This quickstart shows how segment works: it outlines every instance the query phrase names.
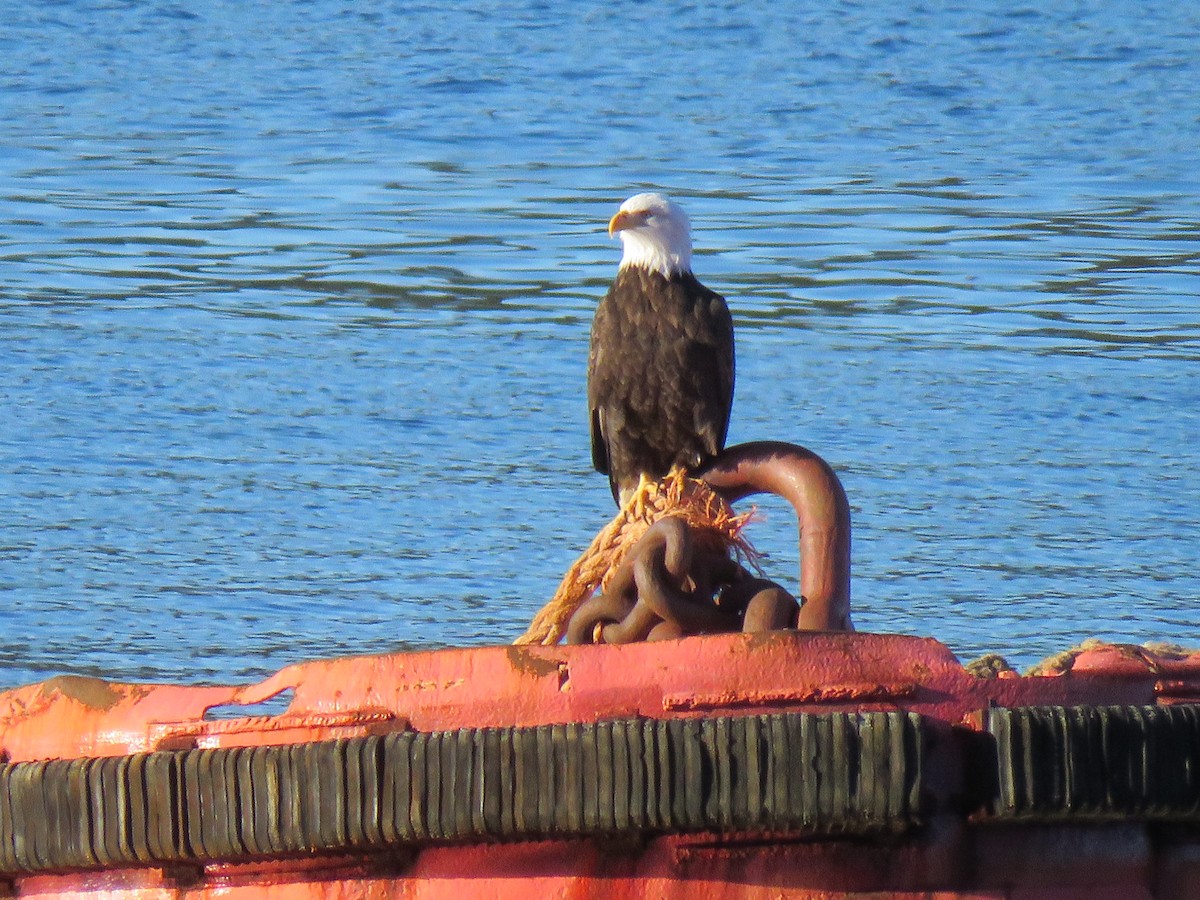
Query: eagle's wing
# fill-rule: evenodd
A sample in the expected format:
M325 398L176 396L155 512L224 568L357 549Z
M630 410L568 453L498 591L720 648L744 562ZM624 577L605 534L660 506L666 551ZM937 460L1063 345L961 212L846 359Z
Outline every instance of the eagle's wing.
M609 474L610 470L608 455L608 450L603 431L602 412L599 408L592 407L590 411L590 435L593 466L600 473Z
M604 405L606 396L611 390L611 383L614 373L608 370L612 365L611 348L607 357L604 353L603 345L609 328L610 307L607 296L598 307L593 322L590 339L588 364L587 389L591 451L593 466L599 472L608 476L613 496L619 503L619 491L613 469L609 443L611 436L608 432Z
M594 468L599 472L607 475L614 500L620 503L620 494L619 487L610 462L608 445L603 428L603 422L604 418L602 409L593 407L591 411L590 422L592 457Z

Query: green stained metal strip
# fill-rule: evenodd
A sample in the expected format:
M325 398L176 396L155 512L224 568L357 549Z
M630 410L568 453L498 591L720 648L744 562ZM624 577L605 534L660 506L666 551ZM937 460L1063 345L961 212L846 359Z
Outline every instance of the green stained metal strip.
M992 812L997 818L1030 821L1108 821L1123 820L1200 822L1200 705L1167 706L1033 707L989 710L988 729L996 741L998 777Z
M523 728L490 728L390 735L268 747L167 751L120 757L0 765L0 873L8 874L377 849L433 841L469 841L652 832L723 831L784 831L866 833L907 829L921 822L923 724L915 713L884 712L857 714L788 714L661 720L635 718Z

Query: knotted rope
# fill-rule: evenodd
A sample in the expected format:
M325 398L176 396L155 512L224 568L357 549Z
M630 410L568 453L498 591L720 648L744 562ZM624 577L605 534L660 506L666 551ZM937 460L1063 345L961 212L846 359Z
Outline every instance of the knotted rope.
M676 468L660 481L654 482L644 476L633 494L617 515L595 538L589 547L565 574L553 598L537 613L528 629L514 644L557 644L566 632L568 621L581 604L598 590L603 591L631 549L654 523L665 516L679 516L693 530L698 549L727 554L731 551L741 558L753 560L758 556L741 533L753 513L738 514L707 482L688 477L683 469Z

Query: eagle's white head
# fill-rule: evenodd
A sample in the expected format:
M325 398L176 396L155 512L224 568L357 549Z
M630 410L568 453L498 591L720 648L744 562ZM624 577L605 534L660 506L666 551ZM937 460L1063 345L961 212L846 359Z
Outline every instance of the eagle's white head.
M665 277L691 271L691 242L689 221L682 208L663 195L655 193L640 193L626 200L609 222L609 235L620 235L623 245L623 254L620 267L635 265L659 272Z

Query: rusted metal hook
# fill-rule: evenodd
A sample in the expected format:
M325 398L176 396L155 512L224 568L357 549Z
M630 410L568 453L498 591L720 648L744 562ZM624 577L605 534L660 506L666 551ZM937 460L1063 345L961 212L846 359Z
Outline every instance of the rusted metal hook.
M567 643L623 643L726 631L763 631L787 628L827 631L853 631L850 616L850 513L846 495L835 473L820 457L800 446L779 442L757 442L731 447L698 476L731 503L755 493L770 492L785 498L796 512L799 534L801 603L779 585L745 571L726 551L701 551L684 519L669 515L656 521L632 548L603 593L584 602L573 615L566 630Z
M762 441L742 444L727 448L713 463L697 474L731 503L753 494L767 492L781 496L791 504L796 513L799 531L801 607L797 627L802 630L853 631L850 614L850 566L851 526L849 506L845 491L833 470L822 458L803 447L785 442Z

